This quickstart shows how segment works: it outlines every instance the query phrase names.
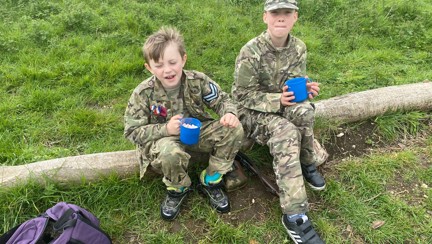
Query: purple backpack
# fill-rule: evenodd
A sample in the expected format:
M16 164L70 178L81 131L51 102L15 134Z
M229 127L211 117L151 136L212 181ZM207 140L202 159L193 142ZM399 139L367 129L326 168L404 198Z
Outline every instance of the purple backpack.
M112 242L109 236L99 228L99 221L93 214L82 208L76 205L63 202L59 202L54 206L38 217L28 220L12 229L0 237L0 243L13 244L42 244L46 243L53 244L85 244L89 243L106 244L111 244Z

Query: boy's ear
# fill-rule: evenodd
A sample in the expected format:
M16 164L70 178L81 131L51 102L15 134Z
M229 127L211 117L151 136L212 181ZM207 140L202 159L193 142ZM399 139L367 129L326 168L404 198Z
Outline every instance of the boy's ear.
M149 64L148 63L144 63L144 66L150 73L154 74L153 73Z
M186 63L187 57L187 54L184 54L183 59L183 67Z

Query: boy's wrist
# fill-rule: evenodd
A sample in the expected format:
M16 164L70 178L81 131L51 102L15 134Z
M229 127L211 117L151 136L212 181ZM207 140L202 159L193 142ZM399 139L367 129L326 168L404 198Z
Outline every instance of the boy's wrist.
M166 123L161 127L160 134L161 132L161 136L165 137L169 136L167 127L168 123Z

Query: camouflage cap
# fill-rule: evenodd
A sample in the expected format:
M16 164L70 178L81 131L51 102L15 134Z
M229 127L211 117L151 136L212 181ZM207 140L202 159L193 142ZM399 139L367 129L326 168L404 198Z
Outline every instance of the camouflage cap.
M286 8L289 9L293 9L298 10L297 3L297 1L295 0L266 0L264 7L264 11L269 11L273 10Z

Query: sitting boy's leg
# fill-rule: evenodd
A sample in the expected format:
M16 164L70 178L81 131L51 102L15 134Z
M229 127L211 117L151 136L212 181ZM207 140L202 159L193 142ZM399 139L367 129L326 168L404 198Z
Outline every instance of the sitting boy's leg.
M306 190L304 186L304 180L302 176L302 171L299 159L300 147L300 138L301 136L296 126L281 117L271 120L268 127L268 132L271 138L266 142L273 157L273 168L275 172L276 182L279 187L280 204L284 213L302 213L307 211L308 206Z
M302 175L302 171L300 161L300 144L301 135L297 127L285 118L280 116L268 114L259 114L254 116L253 124L247 128L256 128L251 134L256 141L261 143L266 143L273 157L273 165L279 190L280 204L283 212L282 223L287 230L290 237L297 243L323 243L316 233L306 215L308 208L307 196Z
M296 243L315 243L319 244L324 243L315 231L311 223L306 214L308 210L308 204L306 190L304 186L304 181L302 175L302 168L299 159L299 154L300 140L301 136L295 125L286 121L285 119L275 119L269 126L269 130L271 137L267 143L273 156L273 166L275 170L276 179L280 190L280 202L283 214L282 218L282 222L292 240Z
M285 108L283 116L287 119L293 124L297 127L301 135L301 141L300 161L305 164L314 163L315 159L315 153L313 145L314 135L313 129L314 125L315 117L315 112L313 108L310 103L306 102L305 103L301 103Z
M200 175L200 183L199 188L201 192L209 198L210 205L214 208L221 213L225 213L230 211L230 205L228 197L224 191L223 186L222 175L216 172L212 175L208 174L206 170L203 170Z
M302 172L304 177L309 185L313 190L325 190L325 179L317 169L317 165L316 167L318 157L315 152L313 132L312 129L303 129L299 128L302 135L302 147L300 153L300 160L302 168Z
M329 155L327 151L326 150L323 145L321 145L317 139L314 139L313 145L314 147L315 156L316 156L315 164L317 167L324 163L328 159Z
M301 135L300 154L300 161L302 165L302 172L308 184L315 190L321 190L325 189L325 180L316 167L316 162L318 158L315 153L314 142L314 134L313 129L315 117L315 112L313 107L310 103L306 102L304 103L300 103L294 106L289 107L285 108L284 117L286 118L297 127Z
M190 190L191 180L187 173L187 170L190 156L186 153L181 145L171 138L167 137L159 140L152 146L150 155L154 156L151 166L161 171L164 174L163 181L167 187L167 193L160 206L160 210L162 218L169 220L176 218L180 211L181 205Z
M241 147L243 138L243 129L240 125L235 128L231 128L225 127L218 122L220 121L213 121L202 126L199 145L199 150L201 149L204 151L210 152L209 165L207 169L208 173L212 174L217 172L223 175L227 172L232 169L232 165L235 157L237 153Z
M232 169L233 162L236 155L241 146L241 144L243 137L243 128L239 126L235 128L230 128L222 126L218 121L214 121L203 124L201 131L200 140L198 146L198 150L201 150L210 152L209 164L206 170L203 171L200 176L201 188L202 192L209 198L211 206L220 212L228 212L230 208L228 197L223 190L223 185L222 176Z

